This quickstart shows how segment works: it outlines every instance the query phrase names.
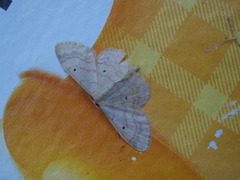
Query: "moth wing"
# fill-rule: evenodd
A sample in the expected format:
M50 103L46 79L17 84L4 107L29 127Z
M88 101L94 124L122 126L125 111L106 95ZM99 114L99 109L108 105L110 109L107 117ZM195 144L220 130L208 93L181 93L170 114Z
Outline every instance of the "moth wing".
M150 97L150 88L148 82L141 77L137 72L132 72L130 76L114 84L114 85L111 90L110 89L106 95L102 98L103 103L119 105L119 104L122 105L127 106L132 104L139 107L143 106L146 104Z
M139 107L144 105L148 100L150 96L150 88L147 82L140 76L134 71L129 77L120 81L115 84L112 88L106 95L99 104L101 108L110 121L125 141L135 148L140 151L148 151L151 135L150 124L145 114Z
M60 42L62 43L58 43L55 47L55 51L59 61L62 66L66 72L72 76L75 81L77 81L91 96L96 90L97 83L96 72L96 59L95 52L90 48L85 46L80 43L76 42Z
M104 50L98 55L97 60L97 88L96 92L95 99L99 98L110 89L112 88L115 83L119 81L128 73L129 69L129 65L128 61L122 61L126 54L124 51L112 48L109 48Z
M150 140L151 136L150 127L148 120L144 112L134 106L118 106L106 104L105 105L101 105L101 108L112 124L118 132L123 139L129 144L136 149L142 152L146 152L149 148Z

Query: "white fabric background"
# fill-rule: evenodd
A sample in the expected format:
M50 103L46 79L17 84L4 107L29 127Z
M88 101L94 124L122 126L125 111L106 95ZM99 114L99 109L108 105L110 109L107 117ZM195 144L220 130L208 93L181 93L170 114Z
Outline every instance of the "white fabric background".
M14 0L7 11L0 8L0 84L0 119L3 119L3 111L9 97L16 87L20 84L21 80L18 75L25 70L38 69L45 71L64 77L67 75L60 66L56 58L54 48L56 43L62 41L78 41L91 47L99 36L110 12L112 6L113 0L53 0L49 1L35 0L34 1L28 0L27 1ZM0 180L7 180L12 179L14 180L23 179L13 163L5 145L3 131L0 130Z

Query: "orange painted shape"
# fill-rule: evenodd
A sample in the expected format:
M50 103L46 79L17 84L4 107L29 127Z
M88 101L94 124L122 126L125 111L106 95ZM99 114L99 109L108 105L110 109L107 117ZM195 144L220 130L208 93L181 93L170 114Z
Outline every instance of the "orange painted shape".
M94 105L87 94L70 78L63 80L57 77L38 71L27 71L22 74L23 82L13 93L6 106L4 117L4 128L6 143L13 158L26 179L42 179L42 177L52 178L54 171L65 173L63 177L88 177L91 179L181 179L200 179L187 163L180 158L168 148L153 138L149 152L141 153L132 148L121 139L101 110ZM136 157L136 161L132 161L131 157Z

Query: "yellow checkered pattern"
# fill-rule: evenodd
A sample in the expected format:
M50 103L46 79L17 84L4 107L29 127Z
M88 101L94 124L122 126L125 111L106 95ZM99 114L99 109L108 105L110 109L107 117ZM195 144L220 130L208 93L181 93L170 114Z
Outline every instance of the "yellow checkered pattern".
M229 15L236 31L240 32L240 0L234 0L133 0L129 1L115 0L111 14L99 38L94 46L99 51L107 47L112 47L125 50L133 64L140 66L140 71L150 82L152 89L152 97L145 109L149 117L153 130L153 136L160 141L166 143L174 150L191 163L196 170L206 179L240 179L240 115L221 120L221 117L239 106L240 102L230 106L223 106L228 103L240 100L240 48L233 40L207 53L203 50L227 37L232 37L231 32L225 17ZM218 147L217 151L208 147L211 141L215 141ZM223 129L223 135L218 138L213 135L219 129Z

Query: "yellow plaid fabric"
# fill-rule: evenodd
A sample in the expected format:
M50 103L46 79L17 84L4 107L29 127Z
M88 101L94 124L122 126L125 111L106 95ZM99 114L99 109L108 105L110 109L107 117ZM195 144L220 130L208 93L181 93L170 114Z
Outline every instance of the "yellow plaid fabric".
M206 179L240 179L240 115L235 114L224 119L222 117L240 106L240 61L240 48L233 40L207 53L203 52L207 48L232 35L225 16L230 17L236 31L240 31L240 0L133 0L129 1L115 0L111 14L94 48L99 51L107 47L112 47L125 50L133 64L140 66L140 71L149 80L152 90L152 96L150 102L144 107L149 117L152 126L154 138L165 143L184 158L189 161L196 170ZM224 132L220 137L216 137L215 133L220 129ZM218 149L209 146L213 141Z

